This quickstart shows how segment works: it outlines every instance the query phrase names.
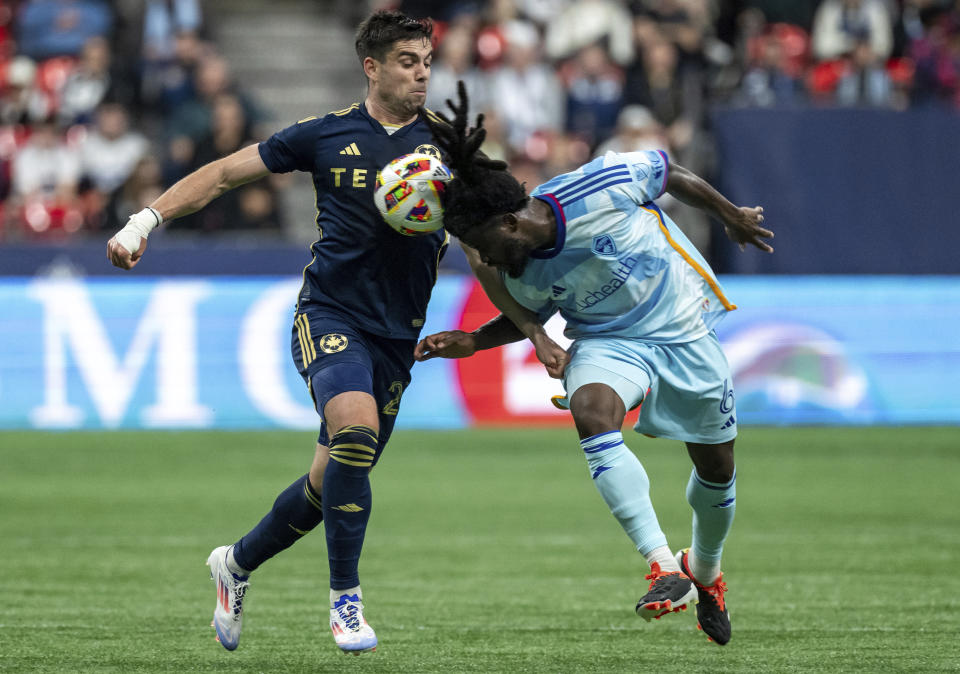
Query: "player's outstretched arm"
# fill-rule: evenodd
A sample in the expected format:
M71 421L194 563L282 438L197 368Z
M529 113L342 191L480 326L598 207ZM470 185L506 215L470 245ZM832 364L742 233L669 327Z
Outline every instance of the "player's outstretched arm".
M269 173L259 154L258 145L254 144L228 156L205 165L177 182L146 208L130 217L127 224L107 242L107 257L115 267L130 269L135 266L145 251L149 233L164 221L187 215L201 209L218 196L236 187L262 177Z
M771 254L774 249L761 238L774 238L773 232L761 226L764 220L763 207L737 207L728 200L707 182L692 172L671 162L669 169L666 191L684 203L709 213L722 222L727 236L744 250L747 243Z
M472 356L476 351L490 349L521 340L525 337L511 320L502 314L500 314L472 332L456 330L435 333L421 339L415 348L414 354L416 361L425 361L436 357L449 358L463 358Z
M460 242L473 271L488 297L499 310L516 326L523 336L527 337L535 347L537 357L544 366L551 377L558 378L562 377L568 358L567 352L547 335L539 318L536 314L518 303L510 294L504 285L498 272L493 268L483 263L478 252L474 249Z

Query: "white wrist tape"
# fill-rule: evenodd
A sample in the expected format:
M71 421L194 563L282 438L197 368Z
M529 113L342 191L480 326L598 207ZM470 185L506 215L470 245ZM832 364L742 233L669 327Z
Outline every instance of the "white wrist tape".
M158 210L147 207L137 213L132 215L125 226L115 236L116 241L132 254L136 253L140 249L141 238L147 238L150 232L162 223L162 218Z

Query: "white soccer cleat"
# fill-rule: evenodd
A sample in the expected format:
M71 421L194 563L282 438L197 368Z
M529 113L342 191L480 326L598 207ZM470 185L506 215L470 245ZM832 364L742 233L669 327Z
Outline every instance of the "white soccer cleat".
M217 601L212 625L215 627L218 641L229 651L237 648L242 628L243 612L243 600L248 587L247 576L238 576L230 572L226 563L227 555L231 546L222 546L213 550L207 560L211 577L216 584L217 594Z
M374 651L378 643L374 630L367 623L363 615L363 607L360 594L350 594L344 593L336 601L330 611L330 626L337 646L346 653L352 653L357 656L362 652Z

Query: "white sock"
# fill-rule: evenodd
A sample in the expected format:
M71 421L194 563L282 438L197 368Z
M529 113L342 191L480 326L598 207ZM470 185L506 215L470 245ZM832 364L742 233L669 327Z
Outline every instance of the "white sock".
M652 567L653 563L658 563L662 572L671 572L680 571L680 568L675 558L671 552L668 546L660 546L645 554L648 564Z
M361 588L359 585L352 588L340 590L330 589L330 600L331 608L333 608L337 601L344 595L355 595L356 599L353 601L362 600L362 593Z
M241 567L236 561L233 554L234 547L231 545L226 556L226 566L231 573L237 576L245 577L250 575L251 572Z
M696 557L693 550L691 548L687 558L689 568L697 582L704 586L710 586L715 582L721 571L719 562L703 561Z

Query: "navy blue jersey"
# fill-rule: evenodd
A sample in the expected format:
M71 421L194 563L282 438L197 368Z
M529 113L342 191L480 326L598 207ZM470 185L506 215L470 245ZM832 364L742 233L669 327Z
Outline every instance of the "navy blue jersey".
M373 194L378 171L395 157L419 151L440 156L433 143L430 131L422 117L388 135L379 122L371 117L363 104L356 104L320 118L308 118L280 131L259 145L259 153L269 171L278 173L296 170L311 172L316 192L318 239L312 246L313 259L304 271L304 283L298 299L298 312L311 305L330 309L353 320L358 327L376 335L393 338L416 339L424 322L427 305L447 239L445 230L414 237L402 235L387 225L374 205Z

